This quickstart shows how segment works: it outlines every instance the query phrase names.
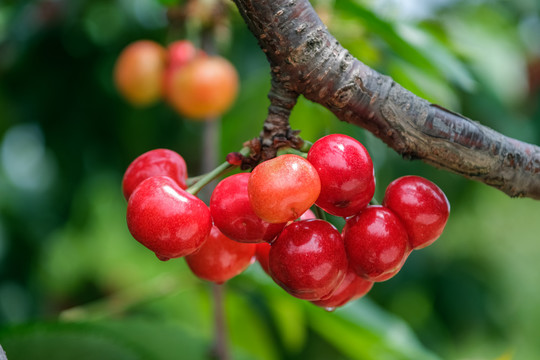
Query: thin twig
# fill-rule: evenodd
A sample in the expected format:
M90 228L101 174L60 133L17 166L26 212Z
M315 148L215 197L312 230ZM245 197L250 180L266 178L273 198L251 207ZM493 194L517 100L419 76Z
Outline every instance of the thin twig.
M229 360L230 356L228 348L227 330L225 312L225 284L218 284L212 283L212 292L214 304L214 318L215 328L214 332L215 334L214 345L212 349L212 354L214 358L221 360Z

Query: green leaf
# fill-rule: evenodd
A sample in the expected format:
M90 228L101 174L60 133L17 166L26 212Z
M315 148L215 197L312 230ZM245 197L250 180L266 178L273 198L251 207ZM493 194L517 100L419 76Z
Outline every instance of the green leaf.
M393 24L380 18L374 13L365 7L353 0L336 0L335 9L340 12L340 15L344 17L354 17L364 24L369 31L377 35L387 43L400 57L416 66L433 72L437 72L437 70L426 56L402 37L396 28Z
M180 325L133 318L128 320L84 323L40 323L18 326L4 330L0 335L0 340L10 360L37 360L41 359L68 360L110 360L174 360L179 358L192 359L207 359L210 346L209 340L202 337L198 333L187 330Z
M423 54L424 57L430 61L445 78L445 79L458 85L466 91L472 91L476 88L476 83L471 74L463 63L449 50L447 45L443 43L425 29L420 28L410 25L401 24L396 28L401 37Z
M161 5L168 6L176 6L184 3L186 1L184 0L157 0Z
M435 360L439 358L427 350L421 345L412 331L405 323L385 312L367 299L364 298L334 312L326 312L313 306L308 306L310 326L322 337L339 349L347 358L363 360L382 360L387 359L398 360L402 359L429 360Z
M65 324L53 323L51 324L38 324L19 327L14 328L0 334L0 341L10 360L38 360L43 359L70 360L74 359L81 360L128 360L149 359L142 349L133 344L126 342L112 334L97 327L85 324Z
M246 359L274 360L278 359L277 348L267 326L259 314L255 310L252 303L242 296L228 288L226 294L226 308L227 322L230 333L230 340L235 350L233 358L238 359L241 355L240 350L247 355Z
M130 343L138 344L142 350L149 355L151 359L162 360L172 360L181 358L190 359L203 359L208 357L210 347L209 340L201 337L201 333L191 331L177 324L162 322L151 321L143 319L132 319L134 320L99 323L101 327L117 334Z
M307 336L307 331L305 313L300 303L295 299L289 296L283 296L283 294L271 294L268 304L273 316L274 321L279 332L280 336L285 348L292 353L299 351L305 344Z
M423 70L403 61L396 59L389 65L389 73L396 82L415 94L431 102L436 103L459 112L460 106L460 101L457 95L447 82L443 79L426 74Z

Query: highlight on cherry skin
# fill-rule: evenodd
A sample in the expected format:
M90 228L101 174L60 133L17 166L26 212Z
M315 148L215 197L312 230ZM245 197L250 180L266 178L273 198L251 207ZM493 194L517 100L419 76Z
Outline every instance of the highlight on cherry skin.
M421 249L433 243L442 233L449 217L450 209L450 205L443 191L436 185L427 179L417 176L405 176L395 180L389 184L385 192L383 201L383 205L389 208L400 218L406 229L409 237L410 244L413 249Z
M239 173L227 177L218 183L212 193L210 201L210 210L214 223L227 237L240 242L255 243L273 240L281 231L285 227L286 223L270 223L263 220L255 214L249 200L248 189L248 182L250 177L250 173Z
M307 159L316 169L321 181L321 192L315 204L332 215L346 217L354 215L364 208L371 200L375 191L375 181L373 165L370 155L362 144L355 139L346 135L338 134L332 134L321 138L314 142L308 153Z
M254 168L248 182L248 188L249 200L256 215L269 223L281 223L297 219L313 205L320 193L321 187L319 177L316 170L309 161L300 156L292 154L287 154L262 162Z
M286 226L279 236L271 245L269 253L269 272L274 281L290 294L301 299L314 301L328 298L342 282L346 274L348 265L347 256L340 233L334 226L322 219L295 221Z
M198 250L206 240L212 227L212 221L209 209L204 202L184 190L170 177L162 176L153 176L140 183L129 198L127 209L127 226L133 237L144 246L153 251L160 260L166 260L186 256Z
M187 263L192 272L198 277L205 280L221 284L241 273L253 262L256 249L256 244L242 243L232 240L227 237L214 225L203 245L195 252L185 257Z
M140 155L130 164L124 174L122 182L122 188L125 199L128 200L131 194L142 181L153 176L167 176L174 180L181 188L186 189L187 169L186 163L182 156L172 150L164 149L154 149Z

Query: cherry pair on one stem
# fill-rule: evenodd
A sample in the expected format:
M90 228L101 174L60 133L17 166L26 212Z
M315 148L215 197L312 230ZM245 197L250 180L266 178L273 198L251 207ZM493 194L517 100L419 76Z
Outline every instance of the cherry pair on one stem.
M128 167L124 175L122 183L123 192L128 202L126 219L129 231L137 241L154 252L159 259L164 260L185 256L194 252L200 248L206 239L212 227L212 221L209 209L200 199L185 190L186 186L187 172L186 164L182 156L168 149L154 149L139 156Z
M125 172L123 183L124 194L128 200L127 219L128 227L134 238L146 247L155 252L159 259L164 260L185 256L188 264L193 273L200 278L218 283L224 282L240 273L249 266L255 253L255 244L242 244L226 237L216 226L212 226L212 221L208 207L199 199L187 191L196 192L200 186L185 191L187 172L184 160L178 153L164 149L156 149L143 154L133 161ZM285 225L267 224L278 232ZM245 196L247 199L247 178L243 183ZM217 174L228 167L223 165L214 171ZM200 183L205 183L215 175L210 175ZM262 225L261 221L254 225ZM251 229L261 229L256 226ZM241 176L249 174L237 174ZM236 183L232 177L232 183Z

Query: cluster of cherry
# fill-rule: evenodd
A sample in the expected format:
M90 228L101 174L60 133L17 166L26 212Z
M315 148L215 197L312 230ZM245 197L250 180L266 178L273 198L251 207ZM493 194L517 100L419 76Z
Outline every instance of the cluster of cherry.
M185 162L177 153L163 149L154 150L140 156L127 169L123 182L124 196L128 199L127 218L128 227L133 237L155 253L162 260L184 256L192 272L202 279L222 283L244 271L255 257L275 282L292 295L325 308L339 307L366 294L376 282L387 280L399 272L412 250L428 246L440 236L448 219L450 208L446 196L434 183L417 176L407 176L394 180L387 188L381 205L370 205L375 191L375 181L372 160L363 145L349 136L334 134L323 137L314 143L305 157L294 154L282 155L258 164L251 173L239 173L225 178L214 188L209 206L192 194L186 185L187 173ZM310 208L314 205L332 215L344 217L347 222L341 233L331 223L315 217Z
M238 74L232 64L224 58L219 56L210 56L195 47L189 40L180 40L173 42L166 48L152 40L139 40L128 45L119 55L116 61L114 71L114 82L121 95L132 104L138 106L150 105L163 98L181 115L196 120L207 120L222 114L234 103L238 90Z

